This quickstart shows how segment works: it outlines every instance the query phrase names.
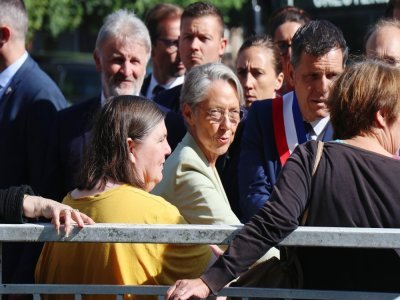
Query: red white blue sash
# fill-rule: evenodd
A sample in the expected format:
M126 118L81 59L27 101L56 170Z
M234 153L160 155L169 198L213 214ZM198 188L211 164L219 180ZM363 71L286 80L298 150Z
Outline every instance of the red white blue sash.
M297 97L294 92L290 92L281 97L275 98L272 103L272 113L274 130L275 140L277 150L282 167L297 145L304 143L307 140L302 117L298 105Z

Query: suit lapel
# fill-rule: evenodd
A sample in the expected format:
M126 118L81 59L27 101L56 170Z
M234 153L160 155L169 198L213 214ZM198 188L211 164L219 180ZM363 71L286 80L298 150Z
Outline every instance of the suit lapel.
M322 139L322 141L326 142L327 141L331 141L333 138L333 128L330 121L329 121L324 132Z
M2 98L0 101L0 120L3 120L4 116L9 116L11 110L15 103L11 103L13 99L13 97L16 92L18 88L20 83L21 83L25 73L29 71L32 67L34 63L30 56L28 56L26 60L12 78L10 83L6 89L5 93L4 93Z

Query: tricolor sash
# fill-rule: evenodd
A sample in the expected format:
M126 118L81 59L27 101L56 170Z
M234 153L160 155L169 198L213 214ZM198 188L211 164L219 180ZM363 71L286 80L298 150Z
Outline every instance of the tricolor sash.
M307 141L305 129L304 128L303 119L298 106L297 98L294 92L286 93L283 97L278 97L272 100L272 114L276 147L282 167L285 164L290 155L298 144L301 144Z

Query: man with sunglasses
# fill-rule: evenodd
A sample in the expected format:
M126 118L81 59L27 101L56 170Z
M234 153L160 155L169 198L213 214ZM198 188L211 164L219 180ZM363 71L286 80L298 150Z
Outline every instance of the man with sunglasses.
M179 53L186 70L189 71L192 67L209 63L220 62L221 58L224 53L227 44L227 40L224 36L224 26L222 14L215 6L207 2L195 2L185 8L181 18L181 26L179 42ZM154 98L154 101L175 111L180 111L179 100L182 84L161 93Z
M280 91L282 95L287 92L292 91L293 87L288 80L289 76L289 69L291 50L291 42L294 35L299 28L310 21L310 17L307 12L294 6L286 6L274 11L271 17L269 27L269 32L273 40L277 45L280 51L282 66L282 70L284 74L284 83Z
M180 20L182 13L182 9L176 5L166 3L162 3L155 6L148 12L145 23L149 31L152 44L151 58L152 62L152 73L145 78L141 91L141 94L150 99L152 99L160 92L174 87L183 83L184 78L185 68L180 58L178 51L178 41L180 33Z

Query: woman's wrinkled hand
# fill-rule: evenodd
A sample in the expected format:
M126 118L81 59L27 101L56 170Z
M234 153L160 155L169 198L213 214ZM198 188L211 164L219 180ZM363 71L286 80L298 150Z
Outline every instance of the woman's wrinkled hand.
M90 217L67 205L57 202L53 200L37 196L25 195L23 203L23 211L25 216L30 217L43 217L51 219L58 233L63 222L64 226L64 231L67 236L71 231L73 227L73 223L76 222L79 227L83 227L86 224L90 225L95 223Z

